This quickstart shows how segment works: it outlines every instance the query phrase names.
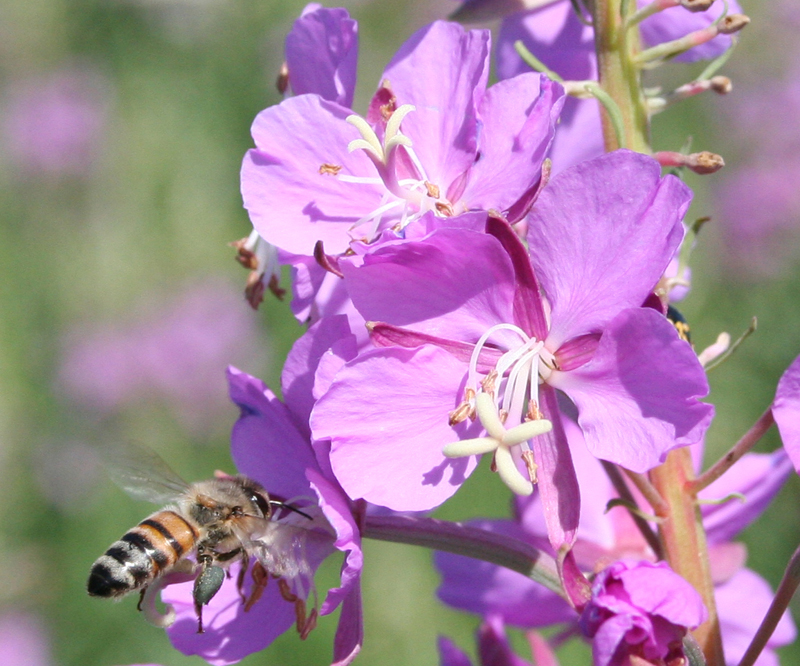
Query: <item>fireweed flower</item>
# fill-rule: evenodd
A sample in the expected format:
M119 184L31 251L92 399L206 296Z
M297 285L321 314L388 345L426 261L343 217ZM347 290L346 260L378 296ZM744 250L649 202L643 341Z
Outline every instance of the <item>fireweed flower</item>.
M730 541L763 512L791 473L791 463L781 450L771 454L747 454L740 462L700 493L700 499L714 500L729 497L727 502L704 504L701 508L708 541L711 570L727 664L735 666L744 653L771 601L773 594L767 582L753 571L744 567L746 552L744 545ZM526 629L543 627L559 623L573 628L579 618L565 601L522 575L497 566L446 553L436 553L436 564L443 578L438 594L443 603L483 616L500 616L505 623ZM654 561L655 556L627 511L619 507L606 511L608 502L618 496L598 461L587 452L580 429L567 418L564 423L582 493L580 525L573 550L579 567L586 572L599 572L621 557ZM472 525L526 541L547 552L547 532L541 497L535 496L515 500L513 520L475 520ZM788 613L783 618L758 662L758 666L771 666L777 663L774 649L793 642L796 632ZM702 457L702 444L692 446L693 458L698 468ZM645 512L652 511L642 498L637 499ZM744 495L743 503L734 494Z
M349 108L315 94L298 95L264 111L256 118L252 130L257 147L246 154L242 170L242 193L254 227L264 240L291 254L311 256L318 241L332 254L344 253L353 241L373 241L386 229L398 232L428 211L445 218L470 209L496 209L517 218L524 214L539 186L543 159L552 138L563 95L562 87L533 72L488 88L489 31L466 31L455 23L437 22L413 34L387 67L365 118L354 114Z
M168 630L171 641L183 654L196 654L215 665L235 663L248 654L261 650L296 623L298 601L288 602L285 582L291 582L291 593L304 602L306 617L312 621L316 593L313 588L313 572L322 560L338 549L347 553L342 571L342 587L330 591L318 612L323 616L341 605L342 609L334 645L334 664L342 666L351 662L360 649L362 630L360 590L361 551L359 534L348 501L334 480L321 469L306 436L295 424L296 413L279 401L265 385L257 379L231 368L228 374L232 399L242 410L232 434L232 456L238 470L263 484L272 497L299 504L313 519L313 527L307 529L297 555L301 571L290 581L269 582L260 599L246 611L235 585L238 564L231 567L232 575L203 611L205 633L198 635L191 582L170 585L162 591L162 600L173 607L175 620ZM307 518L293 514L292 524L302 527ZM252 585L247 575L247 587Z
M683 655L682 641L689 629L695 628L707 619L707 612L699 595L690 584L670 569L665 562L653 563L645 561L623 560L615 563L598 574L592 586L592 598L581 614L580 625L584 634L592 640L594 666L627 666L634 655L642 658L647 663L668 662Z
M544 64L567 80L597 80L597 72L593 29L579 20L569 1L560 0L511 4L492 0L468 0L455 16L467 20L478 20L488 16L505 14L501 25L496 52L498 78L502 80L530 70L515 50L514 43L519 40ZM573 164L603 154L603 145L598 102L592 100L570 98L566 101L551 153L554 174ZM724 11L725 3L718 0L706 12L692 13L681 7L674 7L651 16L640 25L643 44L653 46L682 37L694 31L706 28ZM731 36L719 35L713 39L676 57L676 61L685 62L716 58L731 46ZM742 11L735 0L727 2L729 14ZM649 4L649 0L638 0L639 7ZM532 6L536 7L527 11L512 11Z
M568 540L577 518L577 486L559 423L555 389L563 390L576 404L589 449L597 456L642 472L659 463L670 449L698 441L714 410L695 399L708 391L705 376L691 349L657 311L640 307L668 264L682 236L681 219L691 196L685 186L671 176L662 180L655 160L620 150L574 168L549 182L528 219L528 254L510 227L495 219L489 234L444 227L417 241L389 242L363 255L340 261L348 292L362 316L373 323L373 348L343 366L312 412L312 432L316 439L331 439L331 467L348 494L397 510L426 510L449 498L477 464L476 454L493 452L501 477L518 492L529 493L537 465L540 486L555 514L569 512L553 529ZM546 320L537 276L552 310Z
M783 374L777 386L776 395L772 408L772 412L783 442L784 447L796 470L800 473L800 355L792 363Z

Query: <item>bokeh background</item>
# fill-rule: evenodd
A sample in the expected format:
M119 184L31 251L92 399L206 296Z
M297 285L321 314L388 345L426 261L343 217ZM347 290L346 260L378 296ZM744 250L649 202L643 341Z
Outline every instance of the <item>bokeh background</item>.
M301 330L284 304L271 297L254 313L241 296L246 274L234 261L229 243L251 230L239 196L238 172L242 155L250 147L249 126L259 110L280 100L273 83L282 59L283 38L305 3L283 0L0 0L0 484L4 500L0 521L0 661L11 666L108 666L149 662L175 666L206 663L174 652L163 632L146 624L130 598L115 604L87 597L84 583L94 558L153 508L130 499L108 481L97 459L100 446L126 438L151 444L187 479L207 478L215 468L232 470L226 442L237 411L226 401L224 369L230 362L277 387L282 359ZM722 153L729 165L716 176L687 178L697 194L690 216L711 215L695 250L693 291L681 305L699 349L713 342L720 330L738 336L757 315L760 328L730 360L710 374L717 418L709 437L709 453L724 451L769 405L779 375L800 351L800 76L800 11L793 0L742 3L754 19L724 72L734 79L734 92L724 98L698 97L660 115L653 126L655 148L676 150L692 135L694 148ZM437 601L430 552L398 545L367 543L364 582L367 638L358 664L437 664L435 637L446 633L471 652L477 619L451 611ZM355 108L363 110L385 62L414 29L453 10L453 0L342 1L360 23L359 89ZM793 477L763 518L743 535L750 548L749 564L775 585L789 556L800 541L800 483ZM509 496L484 465L437 515L446 519L506 515ZM329 664L335 618L325 618L304 644L291 632L244 664ZM700 71L698 66L676 65L651 77L651 82L682 83ZM569 644L562 664L588 663L584 646ZM322 590L336 579L339 562L327 562L317 582ZM800 664L800 650L794 645L782 651L783 664ZM759 447L769 451L780 444L772 431Z

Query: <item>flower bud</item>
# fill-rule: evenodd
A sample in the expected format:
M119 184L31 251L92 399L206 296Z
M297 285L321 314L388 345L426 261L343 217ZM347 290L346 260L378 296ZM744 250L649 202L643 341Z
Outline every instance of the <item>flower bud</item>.
M733 34L739 31L749 24L750 18L744 14L731 14L722 19L718 25L717 30L719 34Z
M680 0L680 5L691 12L695 13L705 11L709 9L714 2L714 0Z

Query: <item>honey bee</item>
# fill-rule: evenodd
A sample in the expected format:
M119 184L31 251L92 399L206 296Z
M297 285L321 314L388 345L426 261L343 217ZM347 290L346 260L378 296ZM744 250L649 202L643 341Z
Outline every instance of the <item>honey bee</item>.
M277 578L282 597L295 605L298 631L304 639L316 622L316 609L306 616L305 600L292 591L290 581L314 579L302 556L305 540L316 522L311 513L319 514L319 507L310 505L302 510L286 502L272 498L258 482L242 475L232 476L219 472L211 479L190 484L184 481L152 450L131 444L113 450L109 456L109 468L114 481L133 497L167 505L143 520L110 546L92 566L87 585L88 594L99 597L120 598L134 591L140 591L139 611L148 594L158 592L168 574L187 574L194 579L193 598L198 621L198 633L203 633L202 610L218 592L226 577L226 567L235 560L242 563L237 583L246 611L258 600L270 576ZM248 599L242 589L251 558L256 559L251 573L255 584Z

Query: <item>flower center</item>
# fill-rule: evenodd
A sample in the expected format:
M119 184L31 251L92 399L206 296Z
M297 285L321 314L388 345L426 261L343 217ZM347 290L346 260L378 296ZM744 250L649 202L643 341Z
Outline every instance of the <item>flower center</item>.
M454 212L452 204L440 196L441 188L429 180L425 170L413 149L411 139L400 132L402 120L416 108L406 103L393 111L387 120L382 142L371 125L363 118L354 114L345 119L359 131L361 138L355 139L348 144L348 152L363 150L375 166L378 176L358 176L336 173L336 177L345 182L384 185L386 190L378 206L358 220L351 228L352 238L373 241L389 221L397 231L401 231L409 224L431 210L440 217L452 216Z
M450 415L451 425L477 416L487 433L486 437L459 441L444 446L444 454L450 458L483 453L494 452L494 466L505 483L517 494L526 495L530 494L536 481L536 465L530 445L530 439L552 430L552 423L544 418L539 408L538 386L550 373L553 366L553 356L545 347L543 341L530 337L520 328L512 324L498 324L485 332L473 349L464 400ZM488 350L490 337L501 331L509 331L520 340L519 344L501 354L493 368L486 373L481 365L481 352ZM528 474L526 479L518 469L516 460L523 462Z

